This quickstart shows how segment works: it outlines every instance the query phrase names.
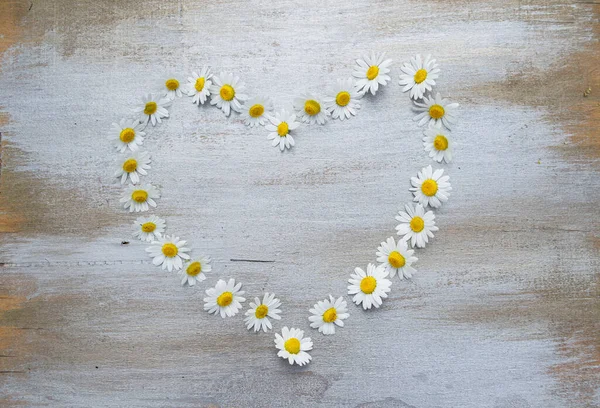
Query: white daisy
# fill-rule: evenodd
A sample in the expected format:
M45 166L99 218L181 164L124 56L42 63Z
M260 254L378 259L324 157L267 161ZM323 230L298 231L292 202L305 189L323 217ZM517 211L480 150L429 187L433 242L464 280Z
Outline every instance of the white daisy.
M449 132L441 128L432 127L425 130L424 133L423 144L425 151L429 152L429 157L440 163L444 161L448 164L452 159L452 146L450 142Z
M372 52L370 56L365 56L361 59L357 59L353 76L358 79L356 84L358 92L365 93L369 92L373 95L375 95L380 85L385 86L391 79L389 75L387 75L390 71L389 67L393 61L390 59L384 60L386 53L376 54Z
M231 317L237 314L242 307L241 303L245 302L245 298L241 296L246 292L238 290L243 286L239 282L236 286L235 279L231 279L227 282L220 279L214 288L210 288L206 290L207 297L204 298L204 310L208 311L211 314L220 314L222 318Z
M162 94L165 97L170 100L174 100L176 96L177 97L182 97L182 91L180 81L173 77L169 77L164 83L164 88Z
M409 241L412 247L424 248L428 242L429 238L434 238L433 232L438 231L439 227L435 226L435 214L431 211L425 212L422 205L418 204L413 208L412 204L405 204L406 212L400 210L395 219L401 223L396 226L397 234L402 236L402 241Z
M173 269L177 270L181 269L183 265L182 259L189 260L190 258L189 254L186 253L191 250L185 246L187 241L178 239L180 237L166 235L152 242L152 246L145 249L153 259L152 263L157 266L162 266L162 270L167 269L170 273Z
M455 111L459 104L457 103L449 103L449 100L443 99L438 92L435 97L429 96L424 97L422 102L415 102L416 107L416 111L420 112L414 118L414 120L419 122L419 127L428 124L430 126L441 127L442 123L448 130L456 121Z
M344 80L338 79L337 82L330 91L330 96L324 98L325 106L327 110L331 115L334 120L338 118L341 120L348 119L357 114L357 110L360 109L360 103L358 100L363 96L356 91L355 81L351 78Z
M410 62L404 63L401 69L403 73L400 76L399 84L403 87L402 91L405 92L410 90L409 97L415 100L423 98L426 91L431 91L436 82L435 81L439 76L440 69L439 69L435 59L431 59L431 55L429 55L423 60L421 59L421 55L417 54L415 58L411 58Z
M310 327L319 329L317 330L326 335L330 335L335 333L335 326L344 327L344 323L343 320L349 317L347 307L347 303L341 296L337 299L330 295L329 298L318 302L309 311L314 315L310 316L309 315Z
M282 152L285 148L289 149L296 144L293 138L290 134L290 132L296 129L300 126L300 122L296 122L296 115L287 111L283 108L280 112L275 112L275 115L269 117L270 123L266 125L266 129L270 132L267 139L272 140L272 146L278 146Z
M317 123L322 125L325 124L326 120L330 113L325 108L321 99L315 95L310 93L305 93L294 100L294 108L296 111L297 117L303 122L309 124L313 124Z
M120 123L113 123L111 134L109 139L114 142L116 149L121 153L125 152L128 148L132 151L136 151L143 142L145 134L142 130L144 129L144 125L139 122L139 120L133 119L121 119Z
M239 77L235 76L231 73L221 73L221 74L213 76L213 84L210 88L211 99L210 104L215 105L224 112L226 116L230 115L231 109L239 113L242 111L242 103L248 99L247 95L242 92L246 89L244 83L240 81Z
M168 118L169 114L167 108L171 103L170 99L163 98L159 98L159 96L154 94L148 94L142 98L142 102L141 106L134 108L134 112L139 115L140 122L145 125L149 122L154 126L158 123L162 123L162 118Z
M142 241L150 242L158 240L161 237L165 230L166 225L165 220L153 215L146 217L138 217L134 222L133 232L133 236L138 238Z
M396 244L394 237L389 237L386 241L381 243L376 253L377 259L386 269L392 278L397 274L401 279L406 278L411 278L413 273L416 271L411 265L419 259L413 256L415 250L409 250L406 241L399 240Z
M140 182L140 175L147 175L147 171L150 167L149 163L151 162L150 155L146 152L134 152L134 153L127 155L118 162L116 171L115 172L115 177L120 178L123 185L129 177L131 183L136 184Z
M247 316L244 320L247 326L248 330L254 329L254 333L262 329L265 332L273 328L269 318L279 320L282 318L278 315L282 312L279 308L281 304L280 300L276 298L274 294L265 293L261 302L259 298L255 297L254 302L250 302L251 309L247 310L245 314Z
M273 103L270 97L254 97L249 99L248 99L242 107L241 117L246 125L252 127L262 125L264 125L267 121L273 108Z
M290 365L295 363L301 366L309 363L312 358L307 352L313 349L313 343L310 337L304 338L304 331L299 329L293 328L288 329L286 325L282 330L282 334L276 333L275 336L275 343L276 347L279 351L278 356L282 358L287 359Z
M204 281L206 278L205 273L212 271L211 260L209 257L201 257L196 259L195 259L188 262L183 269L179 272L182 279L181 284L185 286L186 282L189 286L193 286L197 283Z
M386 269L381 265L377 268L374 264L368 263L366 274L362 269L357 267L349 280L348 294L353 295L353 300L356 305L362 305L364 310L371 309L372 305L378 308L383 303L383 298L387 298L387 293L390 292L392 282L387 279L388 273Z
M414 197L413 201L418 202L425 207L430 206L434 208L440 207L442 203L447 201L452 189L449 180L449 176L443 176L444 170L442 169L438 169L434 172L430 164L418 172L417 177L411 177L411 182L412 186L409 190L413 192Z
M193 71L191 77L188 77L188 96L193 97L192 103L200 105L204 104L210 94L210 89L212 85L211 77L213 76L209 67L204 66L200 72L200 75Z
M128 185L120 201L126 210L128 207L130 212L139 212L148 211L149 206L154 207L158 206L154 200L160 198L160 194L157 188L149 184L144 184L140 185Z

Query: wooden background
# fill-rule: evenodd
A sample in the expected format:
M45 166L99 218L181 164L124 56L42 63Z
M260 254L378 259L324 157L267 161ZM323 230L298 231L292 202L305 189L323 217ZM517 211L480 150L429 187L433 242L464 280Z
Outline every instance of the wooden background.
M0 128L2 135L0 218L0 406L253 407L600 407L599 193L600 149L599 2L591 1L539 0L254 1L6 0L0 1ZM177 277L152 266L142 244L129 237L132 216L119 209L120 186L112 178L115 154L106 138L111 123L126 115L143 93L156 89L168 75L184 76L205 64L239 73L251 93L271 95L279 107L290 103L300 91L320 91L337 78L350 76L354 59L369 50L386 51L394 59L393 82L374 98L367 98L356 120L300 129L295 149L282 155L268 144L265 129L247 129L236 116L227 120L217 109L193 106L189 99L177 100L169 121L150 131L145 146L154 156L149 180L163 190L157 213L167 218L169 231L189 241L195 253L214 257L214 271L200 287L182 288ZM328 338L308 328L308 308L328 294L343 295L352 269L374 261L377 244L394 233L396 211L409 199L409 177L431 162L424 151L408 98L397 84L400 64L416 53L435 55L443 69L438 89L461 104L459 125L455 128L455 161L447 167L454 190L450 201L437 213L440 230L432 244L420 252L413 281L394 281L391 296L378 311L365 312L352 305L347 326ZM221 277L241 280L250 298L272 290L283 300L283 324L304 328L315 341L314 360L307 368L292 367L276 356L271 333L247 333L241 315L223 321L202 311L203 290Z

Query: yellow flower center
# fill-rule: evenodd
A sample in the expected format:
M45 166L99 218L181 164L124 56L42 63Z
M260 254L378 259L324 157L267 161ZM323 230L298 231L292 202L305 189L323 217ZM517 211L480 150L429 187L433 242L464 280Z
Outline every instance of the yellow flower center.
M179 81L177 79L171 78L172 79L168 79L165 83L166 88L171 91L178 89L180 84L179 85Z
M306 100L304 109L307 114L311 116L313 116L319 114L321 110L320 104L317 101L313 100Z
M162 253L167 257L175 257L178 253L178 249L176 245L172 243L165 243L162 247Z
M287 123L285 122L281 122L277 127L277 132L280 137L284 137L288 134L289 130L289 127Z
M284 343L284 347L286 351L291 354L298 354L300 351L300 342L298 339L294 338L290 338Z
M436 181L432 179L426 179L422 184L421 189L424 195L429 196L429 197L433 196L437 193L438 189L438 186Z
M203 89L205 85L205 78L203 77L199 77L201 78L197 78L197 79L194 86L197 92L201 92Z
M195 277L196 276L200 274L202 270L202 267L200 263L200 262L195 261L197 262L192 262L186 269L186 271L187 275Z
M414 78L415 83L419 84L423 82L427 77L427 71L424 69L420 69L415 73Z
M423 218L419 217L420 216L416 216L411 219L410 224L410 228L415 232L421 232L424 228L425 224Z
M374 65L369 67L366 74L367 78L367 79L372 80L376 78L378 76L379 72L379 67Z
M221 87L220 91L220 95L223 100L227 101L231 101L235 96L235 91L233 87L230 85L226 84Z
M156 224L152 222L147 222L143 224L142 224L141 228L143 232L149 233L154 231L156 228Z
M148 197L148 193L144 190L134 190L132 193L131 198L135 201L139 203L142 203L146 201Z
M147 102L144 109L144 114L149 115L150 115L154 114L157 110L157 103L152 101L153 102Z
M120 140L124 143L131 143L135 138L135 133L134 129L130 128L125 128L121 130L120 135Z
M444 116L445 112L444 108L441 105L435 104L429 108L429 113L431 117L435 119L439 119Z
M324 322L329 323L331 323L337 320L337 314L336 309L332 307L333 308L330 308L324 312L322 317Z
M217 299L217 304L221 307L225 307L231 304L233 300L233 294L230 292L223 292Z
M260 117L264 112L264 106L260 104L256 104L252 106L251 106L249 110L249 115L254 118Z
M392 251L394 252L391 252L388 258L388 262L395 268L400 268L404 267L405 263L405 257L397 251Z
M448 141L446 137L442 135L437 135L433 142L435 149L439 151L443 151L447 149L448 147Z
M367 276L361 280L360 287L361 291L365 293L366 294L370 294L374 292L376 288L377 284L377 282L375 278L371 276Z
M262 319L266 317L264 316L267 316L269 310L267 306L263 304L262 304L258 306L255 311L255 317L259 319Z
M129 173L134 172L137 168L137 162L135 159L131 158L124 162L122 167L125 172Z
M351 97L349 93L345 91L341 91L343 92L339 92L336 97L336 101L337 105L344 107L345 106L350 102Z

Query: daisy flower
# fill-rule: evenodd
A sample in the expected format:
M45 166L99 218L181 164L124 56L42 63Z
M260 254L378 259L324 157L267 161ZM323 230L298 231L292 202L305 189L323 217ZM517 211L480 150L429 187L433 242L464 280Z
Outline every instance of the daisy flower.
M212 272L211 259L208 257L201 257L187 263L185 267L180 272L182 280L180 284L185 285L186 281L189 286L193 286L197 283L204 281L206 279L205 272Z
M200 105L204 104L210 94L210 89L212 85L211 77L213 76L209 67L204 66L200 72L200 75L193 71L191 77L188 77L188 96L193 97L192 103Z
M276 298L274 294L265 293L263 297L262 301L257 297L254 298L254 302L250 302L250 309L246 311L245 316L247 316L244 320L247 326L248 330L254 329L254 333L262 329L265 332L273 328L269 318L279 320L282 318L278 315L282 312L279 308L281 304L280 300Z
M152 242L152 247L145 248L147 253L153 258L152 263L157 266L162 266L162 270L167 269L170 273L173 269L180 270L183 266L182 259L189 260L190 256L187 254L190 250L184 246L187 241L178 239L179 237L166 235Z
M282 330L282 334L276 333L275 336L275 344L277 349L280 350L277 355L282 358L287 359L290 365L295 363L301 366L309 363L312 358L307 352L313 349L313 343L310 337L304 338L304 331L299 329L293 328L288 329L286 325Z
M149 206L154 207L158 206L154 200L160 198L160 194L157 188L149 184L144 184L140 185L128 185L120 201L126 210L128 207L130 212L139 212L148 211Z
M385 56L385 53L379 54L371 53L370 57L365 55L362 59L357 59L353 76L358 79L356 85L359 92L364 93L370 92L373 95L375 95L380 85L385 86L387 82L391 80L390 75L386 75L390 72L389 66L393 63L391 59L384 60Z
M409 250L406 241L399 240L396 244L394 237L389 237L386 241L381 243L376 253L377 261L381 263L393 278L397 273L401 279L406 278L411 278L413 273L416 271L411 265L419 259L413 256L415 250Z
M353 300L356 305L362 305L364 310L371 309L372 305L378 308L383 303L383 298L387 298L387 293L390 292L392 282L385 278L389 275L387 271L381 264L378 268L373 264L369 263L367 267L367 272L357 267L349 280L348 294L353 295Z
M294 100L294 108L296 111L297 117L303 122L309 124L313 124L317 123L322 125L325 124L326 120L330 113L325 109L321 99L315 95L310 93L305 93Z
M338 79L336 85L334 85L328 97L324 98L325 107L334 120L338 118L341 120L348 119L357 114L357 110L360 109L360 103L358 100L363 95L356 92L355 81L351 78L344 80Z
M246 125L252 127L262 125L264 125L270 115L270 113L273 109L273 104L271 98L259 97L255 97L249 99L242 107L241 117Z
M309 311L314 315L310 316L309 315L310 327L319 329L317 330L326 335L334 334L336 325L340 327L344 326L343 320L349 317L347 307L347 303L341 296L337 299L330 295L329 298L318 302Z
M430 164L419 172L418 171L417 177L411 177L411 183L413 187L408 190L413 192L414 197L413 201L418 202L425 207L430 206L434 208L440 207L442 203L447 201L452 189L449 180L449 176L443 176L444 170L442 169L438 169L434 172Z
M158 240L161 237L165 230L166 224L164 220L154 215L147 217L138 217L134 222L133 232L133 236L138 238L142 241L150 242Z
M177 97L182 97L182 92L179 80L173 77L171 77L165 81L164 85L165 89L163 91L162 95L168 99L173 101Z
M414 118L414 120L419 122L419 127L428 124L430 126L441 127L442 123L448 130L456 121L455 111L459 104L457 103L449 103L449 100L443 99L438 92L435 97L429 96L424 97L423 102L415 102L416 108L415 108L419 113Z
M410 62L404 63L400 70L404 73L400 75L399 85L403 86L402 92L410 91L410 98L415 100L422 99L426 91L431 91L436 82L435 81L439 76L440 69L439 69L435 59L431 59L431 55L429 55L423 60L421 59L421 55L417 54L415 58L411 58Z
M139 121L144 125L150 122L154 126L158 123L162 123L162 118L168 118L169 114L167 108L171 103L170 99L159 98L158 95L148 94L142 98L142 105L138 107L134 108L134 112L140 115Z
M213 83L210 88L211 99L210 104L215 105L224 112L226 116L230 115L231 109L239 113L242 111L242 107L241 103L247 100L248 96L242 93L245 89L244 83L240 81L239 77L235 76L231 73L221 73L221 74L213 76Z
M283 109L280 111L275 113L275 115L269 117L270 123L266 125L266 129L270 132L267 139L272 140L272 146L278 146L282 152L285 148L289 149L296 144L289 132L296 129L300 126L300 122L296 122L296 115Z
M147 170L151 168L149 164L151 161L149 153L145 152L134 152L119 161L115 173L115 177L121 178L121 184L124 184L129 177L131 183L136 184L140 182L140 175L147 175Z
M222 318L231 317L237 314L242 307L241 303L245 302L245 298L241 296L246 292L238 290L243 286L239 282L236 286L235 279L231 279L227 282L221 279L220 279L214 288L210 288L206 290L207 297L204 298L204 310L208 311L211 314L220 314Z
M403 236L401 241L409 241L412 247L424 248L428 242L428 239L434 237L433 232L438 231L439 227L435 226L435 216L432 211L424 212L424 207L420 204L418 204L413 208L412 204L406 204L405 206L406 212L400 210L398 215L394 218L401 223L396 226L397 234Z
M423 144L425 151L429 152L429 157L440 163L444 161L448 164L452 159L452 150L449 136L449 132L440 128L433 127L425 130L424 133Z
M113 123L110 139L114 144L117 150L122 153L129 149L135 152L144 141L145 132L143 132L144 125L139 122L139 120L125 119L121 119L120 123Z

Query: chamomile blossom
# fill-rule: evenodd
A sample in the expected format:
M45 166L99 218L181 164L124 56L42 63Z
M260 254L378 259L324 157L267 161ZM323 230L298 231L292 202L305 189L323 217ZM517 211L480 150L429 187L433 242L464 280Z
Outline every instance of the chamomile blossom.
M226 283L224 280L220 279L214 288L210 288L206 290L207 297L204 298L204 310L211 314L220 314L221 318L231 317L237 314L242 307L242 303L246 300L242 295L246 292L240 290L242 283L235 283L235 279L230 279Z
M143 132L144 126L136 119L121 119L119 123L113 123L110 139L114 144L117 150L122 153L128 149L132 151L137 151L144 141L145 132Z
M294 100L294 107L298 119L307 124L313 124L317 123L321 125L325 124L329 113L326 109L320 97L310 93L305 93Z
M413 207L412 204L405 204L405 211L399 211L399 214L394 218L401 223L396 226L397 234L402 237L401 241L409 242L412 247L424 248L428 242L429 238L434 238L433 232L438 231L439 227L435 226L435 214L431 211L425 212L424 208L420 203Z
M358 92L365 93L369 92L373 95L375 95L380 85L385 86L391 79L389 75L387 75L390 71L389 67L392 63L392 59L385 59L385 53L377 54L372 52L370 56L366 55L362 58L357 59L353 75L357 80L356 84Z
M146 248L146 250L152 258L152 263L157 266L161 266L163 270L166 269L170 272L174 269L179 271L183 266L183 260L190 260L190 255L186 253L190 251L190 249L184 246L188 241L178 239L180 237L166 235L152 242L152 246Z
M165 80L164 84L164 88L161 95L170 100L174 100L176 96L177 97L182 97L182 88L179 80L172 76Z
M133 185L140 182L140 175L147 175L147 170L150 169L150 165L151 160L148 152L134 152L131 154L127 155L117 162L117 168L115 172L115 177L120 178L121 184L123 184L129 179Z
M392 278L397 275L402 279L407 278L411 278L413 273L416 271L411 265L419 259L413 256L415 251L408 249L407 242L399 240L397 244L393 237L389 237L386 241L381 243L376 252L377 260L389 273Z
M347 303L342 296L336 299L333 296L329 295L329 299L318 301L309 311L313 314L308 318L310 322L310 327L319 329L317 330L326 335L330 335L335 333L335 326L343 327L344 323L343 320L349 317L347 306Z
M269 117L269 122L266 126L266 129L270 132L267 138L272 141L272 146L279 146L280 150L289 149L296 144L290 132L296 129L300 126L300 122L296 122L296 115L284 109L282 109Z
M269 319L269 317L279 321L282 317L278 315L282 312L279 308L281 304L280 300L276 298L274 294L265 293L263 297L262 301L257 297L254 298L254 302L249 302L250 309L245 312L245 317L244 321L248 330L253 329L255 333L262 329L265 332L272 329L272 325Z
M431 96L424 97L422 102L415 102L415 110L419 113L414 117L414 121L418 121L419 127L428 124L439 128L443 124L447 129L451 129L451 126L456 123L456 110L460 104L456 103L452 103L447 99L443 99L441 95L438 92L435 97Z
M412 186L409 190L413 192L414 197L413 201L418 202L425 207L428 206L435 208L441 207L442 203L447 201L452 189L449 180L449 176L443 176L444 170L440 169L433 171L431 164L418 172L417 177L411 177L411 182Z
M273 109L273 104L271 98L263 97L255 97L248 99L242 107L241 117L245 124L246 125L251 127L263 125L267 122L270 113Z
M410 98L417 100L423 98L425 92L432 90L432 86L436 84L435 80L439 77L440 68L439 69L435 59L431 59L431 55L429 55L422 60L421 55L417 54L416 57L410 59L410 62L405 62L401 68L403 74L400 75L399 85L403 86L402 92L410 91Z
M167 108L172 102L168 99L159 97L159 95L152 94L148 94L142 98L142 102L139 107L134 108L134 113L138 114L140 122L143 124L151 123L154 127L158 123L162 123L162 119L170 117Z
M149 207L156 207L157 205L155 199L160 198L160 194L157 188L149 184L144 184L140 185L128 185L123 195L120 200L126 210L128 207L130 212L139 212L148 211Z
M289 328L286 326L282 328L282 334L276 333L275 336L275 344L277 349L279 350L277 355L282 358L287 359L290 365L297 364L301 366L309 363L312 358L308 352L313 349L313 343L310 337L304 337L304 331L296 328Z
M212 74L210 68L206 66L204 66L198 75L197 71L192 72L192 76L188 78L188 96L193 97L192 102L199 106L205 103L207 99L210 94L210 89L212 85Z
M348 119L357 114L357 110L360 109L360 103L358 100L363 95L357 92L355 82L351 77L345 80L338 79L336 83L330 91L328 96L324 98L325 107L334 120L338 118L341 120Z
M204 281L206 278L205 273L212 271L211 261L211 257L201 257L196 259L191 260L181 269L179 273L182 279L181 282L182 285L188 284L189 286L193 286L197 283Z
M349 280L348 294L353 295L353 302L357 305L362 305L364 310L371 309L372 305L379 309L384 299L388 297L387 293L390 292L392 282L387 279L388 271L381 265L377 267L373 264L369 263L366 272L360 268L357 267Z
M133 230L133 236L139 238L141 241L150 242L158 240L161 237L165 230L166 224L164 220L154 215L146 217L139 217L134 221Z
M424 133L423 144L425 151L429 152L429 157L440 163L444 161L448 164L452 159L452 146L449 131L440 128L432 127L425 130Z
M231 109L239 113L242 111L242 103L248 99L247 95L243 93L245 90L245 86L238 76L235 76L231 73L221 73L218 75L214 75L212 79L213 84L210 88L211 99L210 104L215 105L224 112L226 116L230 115Z

